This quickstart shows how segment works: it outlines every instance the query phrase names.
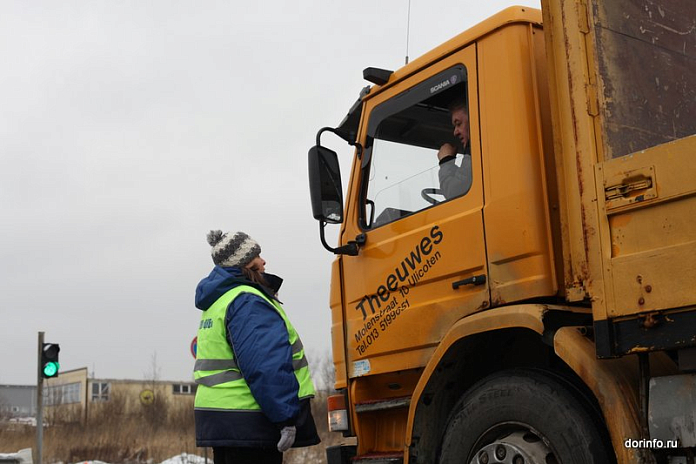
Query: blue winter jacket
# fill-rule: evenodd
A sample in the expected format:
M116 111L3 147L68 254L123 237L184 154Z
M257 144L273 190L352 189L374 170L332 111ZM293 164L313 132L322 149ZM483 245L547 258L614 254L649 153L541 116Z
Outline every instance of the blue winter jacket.
M234 348L234 355L252 394L261 408L262 414L207 411L196 410L196 436L198 446L250 446L263 447L274 446L279 436L279 429L286 425L295 425L299 428L295 446L304 446L319 443L308 400L299 402L298 395L299 386L292 365L292 352L285 323L275 309L260 297L249 293L242 293L234 299L227 309L226 320L228 341ZM197 309L206 310L222 295L238 285L250 285L260 290L271 299L282 283L282 278L269 274L264 275L272 289L247 281L239 267L216 267L197 285L195 302Z

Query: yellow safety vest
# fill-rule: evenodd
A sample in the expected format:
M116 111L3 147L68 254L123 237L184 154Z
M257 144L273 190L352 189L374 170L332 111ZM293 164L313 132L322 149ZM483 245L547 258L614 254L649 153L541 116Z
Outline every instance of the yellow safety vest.
M299 386L298 397L302 399L315 396L315 392L301 340L278 302L269 298L256 288L245 285L240 285L225 293L209 308L202 313L197 340L197 358L194 369L194 379L198 385L194 404L196 409L249 410L260 410L260 407L254 398L237 364L227 338L227 331L225 323L227 309L234 299L242 293L250 293L258 296L270 304L278 313L285 323L291 347L294 372Z

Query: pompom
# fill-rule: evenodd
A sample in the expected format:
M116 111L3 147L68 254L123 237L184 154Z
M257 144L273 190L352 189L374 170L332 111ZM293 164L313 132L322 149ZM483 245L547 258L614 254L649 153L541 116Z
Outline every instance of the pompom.
M222 240L223 236L223 232L220 230L211 230L207 235L207 241L211 246L215 246L216 245Z

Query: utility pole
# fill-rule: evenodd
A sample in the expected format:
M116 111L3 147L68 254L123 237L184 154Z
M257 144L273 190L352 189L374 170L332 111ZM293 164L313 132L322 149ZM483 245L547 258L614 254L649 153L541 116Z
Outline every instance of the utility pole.
M42 357L44 338L44 332L40 331L38 334L38 342L37 375L37 403L36 423L37 439L36 464L42 464L43 427L43 387L42 364Z

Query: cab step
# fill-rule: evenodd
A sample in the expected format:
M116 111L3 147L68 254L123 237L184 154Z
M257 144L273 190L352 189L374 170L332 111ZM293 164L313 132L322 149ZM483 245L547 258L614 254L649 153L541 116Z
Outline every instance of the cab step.
M399 464L403 463L403 453L393 452L384 452L382 453L372 453L366 454L352 458L351 464Z

